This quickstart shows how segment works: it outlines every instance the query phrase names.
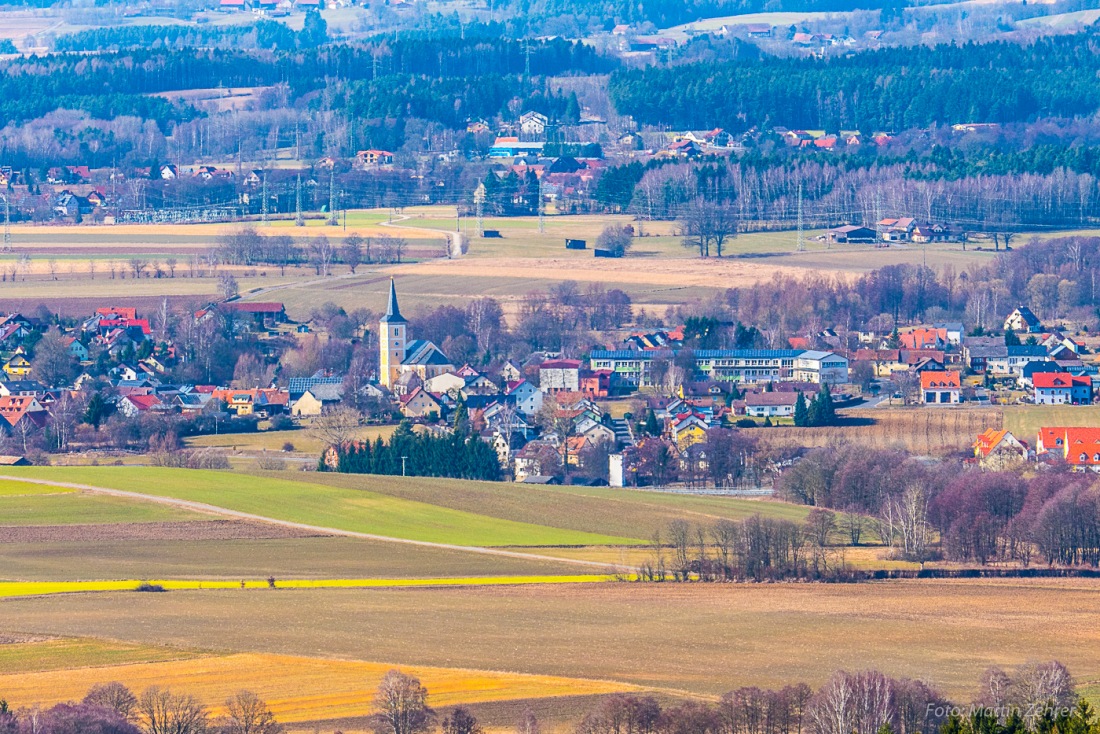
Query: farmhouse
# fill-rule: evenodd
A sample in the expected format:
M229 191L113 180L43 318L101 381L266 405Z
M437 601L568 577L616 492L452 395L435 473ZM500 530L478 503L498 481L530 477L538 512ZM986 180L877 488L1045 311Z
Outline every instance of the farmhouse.
M845 225L829 230L826 234L828 241L840 244L874 244L877 240L877 234L875 230L867 227L852 225Z

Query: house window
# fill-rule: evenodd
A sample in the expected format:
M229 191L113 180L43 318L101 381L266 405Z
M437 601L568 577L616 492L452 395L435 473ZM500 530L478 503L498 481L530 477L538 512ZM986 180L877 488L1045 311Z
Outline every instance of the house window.
M1087 454L1085 453L1081 453L1079 457L1080 461L1082 462L1086 462L1088 458Z
M399 329L395 327L394 330L394 336L398 336L399 334Z

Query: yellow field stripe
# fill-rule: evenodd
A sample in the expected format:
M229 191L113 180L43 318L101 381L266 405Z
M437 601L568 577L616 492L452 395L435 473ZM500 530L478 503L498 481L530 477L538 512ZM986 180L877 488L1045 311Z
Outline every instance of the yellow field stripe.
M514 585L599 583L619 580L624 577L612 575L547 575L543 576L504 576L404 579L294 579L276 580L276 589L337 589L460 586L501 586ZM142 580L118 580L116 581L0 582L0 598L5 598L89 592L135 591ZM162 587L166 590L193 590L268 589L268 581L251 579L242 581L222 580L152 580L148 582Z
M93 683L118 680L138 692L154 684L195 695L218 714L227 698L242 689L252 690L267 702L280 721L288 723L370 715L374 690L387 670L397 667L420 678L429 691L429 704L440 706L563 696L590 695L635 690L635 686L612 681L427 666L407 666L388 663L325 659L260 653L241 653L224 656L14 674L0 673L0 688L12 706L46 705L80 699Z

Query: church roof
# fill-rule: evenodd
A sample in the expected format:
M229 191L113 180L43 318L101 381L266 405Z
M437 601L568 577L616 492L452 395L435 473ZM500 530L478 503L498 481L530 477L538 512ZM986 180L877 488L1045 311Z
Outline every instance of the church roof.
M407 343L406 357L402 363L404 365L453 366L449 360L433 342L425 340L414 340Z
M381 323L387 323L400 324L407 323L407 320L400 314L394 280L391 278L388 304L386 314L381 318Z

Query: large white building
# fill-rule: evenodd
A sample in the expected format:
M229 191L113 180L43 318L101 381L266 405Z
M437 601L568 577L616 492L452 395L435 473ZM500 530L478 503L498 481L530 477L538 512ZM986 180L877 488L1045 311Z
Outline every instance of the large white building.
M848 383L848 359L830 352L798 350L697 350L693 354L697 372L712 380L730 382L799 381L839 384ZM661 354L651 351L616 350L612 351L593 351L589 357L592 370L611 370L620 382L636 387L653 386L652 363L659 355L670 359L670 353Z

